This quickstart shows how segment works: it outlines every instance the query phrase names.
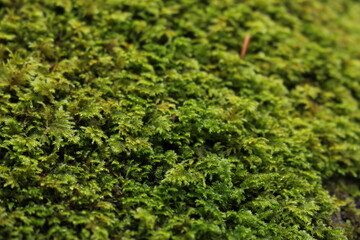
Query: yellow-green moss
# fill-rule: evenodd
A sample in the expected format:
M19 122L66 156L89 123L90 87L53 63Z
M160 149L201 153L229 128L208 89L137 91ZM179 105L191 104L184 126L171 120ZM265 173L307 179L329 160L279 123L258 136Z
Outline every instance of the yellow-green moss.
M0 187L0 239L129 239L173 240L204 239L208 240L293 239L358 239L359 210L354 199L360 195L358 188L349 193L352 198L345 204L337 189L344 185L329 185L329 181L344 179L360 180L360 59L360 3L354 0L140 0L0 0ZM239 53L245 35L251 35L251 42L245 58L240 60Z

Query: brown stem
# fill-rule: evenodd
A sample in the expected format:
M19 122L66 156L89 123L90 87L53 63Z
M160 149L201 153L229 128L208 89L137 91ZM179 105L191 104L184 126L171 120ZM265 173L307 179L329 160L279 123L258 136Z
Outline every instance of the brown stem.
M240 54L241 59L245 58L248 47L250 42L250 37L251 39L250 35L246 35L242 46L241 55Z

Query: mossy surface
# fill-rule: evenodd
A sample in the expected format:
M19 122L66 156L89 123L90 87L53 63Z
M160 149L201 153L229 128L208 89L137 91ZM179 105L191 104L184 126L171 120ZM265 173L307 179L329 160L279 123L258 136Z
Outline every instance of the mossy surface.
M352 0L128 0L0 0L0 239L145 239L158 240L223 239L236 240L247 239L326 240L359 239L360 109L360 2ZM245 59L238 57L245 35L251 35L251 42Z

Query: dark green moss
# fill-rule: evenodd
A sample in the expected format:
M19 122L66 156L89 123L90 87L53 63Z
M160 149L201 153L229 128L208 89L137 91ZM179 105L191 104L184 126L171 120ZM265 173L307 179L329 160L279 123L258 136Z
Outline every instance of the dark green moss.
M360 173L360 59L360 4L354 0L298 0L294 1L276 0L173 0L94 0L0 0L0 187L0 239L174 239L300 239L359 239L359 189L356 184ZM252 36L250 46L244 59L239 56L243 40L246 35ZM337 179L353 179L351 184L343 182Z

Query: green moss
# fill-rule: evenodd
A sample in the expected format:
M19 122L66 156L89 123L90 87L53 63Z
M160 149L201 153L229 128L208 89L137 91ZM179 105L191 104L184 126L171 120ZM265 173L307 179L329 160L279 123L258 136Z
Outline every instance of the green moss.
M241 0L112 0L98 1L76 0L0 0L0 187L0 239L149 239L153 240L222 239L236 240L241 239L359 239L359 189L355 184L346 184L347 179L359 182L360 166L360 59L360 4L354 0L295 0ZM245 59L238 57L245 35L252 37Z

